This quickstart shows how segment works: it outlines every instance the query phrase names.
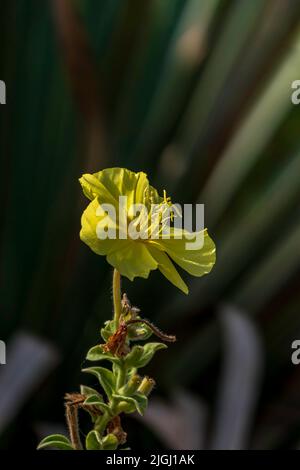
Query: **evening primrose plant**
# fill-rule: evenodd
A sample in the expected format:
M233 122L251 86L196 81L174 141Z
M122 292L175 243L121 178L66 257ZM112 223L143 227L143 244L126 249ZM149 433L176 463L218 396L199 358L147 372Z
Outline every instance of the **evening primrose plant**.
M66 450L114 450L125 445L128 436L122 427L121 418L123 413L128 414L136 412L143 415L147 407L149 395L155 384L155 380L139 373L151 360L156 352L167 347L165 343L176 341L175 336L166 334L142 316L140 310L132 305L126 294L121 292L121 275L133 281L135 277L147 278L152 270L158 269L169 281L186 294L188 294L188 287L174 266L173 262L192 275L199 276L209 273L215 262L215 246L206 229L192 231L185 222L185 214L180 205L174 204L164 191L162 196L150 185L146 174L142 172L136 173L123 168L109 168L94 174L85 174L79 180L85 195L90 201L82 216L80 237L96 254L105 256L108 263L113 266L113 318L106 321L101 331L102 342L89 350L85 359L98 365L83 369L84 373L91 374L98 379L101 391L82 385L79 392L66 394L65 399L66 419L70 436L52 435L42 440L38 448L53 447ZM83 444L80 437L78 416L80 409L90 414L91 429L86 436ZM153 334L164 342L152 342L148 341Z

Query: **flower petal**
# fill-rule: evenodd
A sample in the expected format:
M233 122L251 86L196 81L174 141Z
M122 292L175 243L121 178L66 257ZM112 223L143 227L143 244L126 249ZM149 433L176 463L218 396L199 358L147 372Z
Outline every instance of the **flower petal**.
M145 190L149 188L149 182L146 174L142 172L135 173L135 172L122 168L108 168L91 175L87 174L83 175L79 180L82 186L84 194L92 201L95 197L99 197L100 203L109 202L115 204L113 205L119 204L119 196L127 196L128 200L128 207L136 203L144 203L144 198Z
M99 224L108 229L115 229L116 225L114 220L110 219L108 215L102 216L97 216L97 210L99 206L99 202L96 197L87 207L82 216L81 222L82 226L80 234L81 240L85 243L97 254L102 255L106 255L116 250L121 249L130 242L126 239L123 240L106 238L107 239L99 239L97 233L97 228ZM117 228L116 233L118 234Z
M194 276L202 276L211 270L215 262L215 245L208 235L207 231L198 232L198 236L203 235L203 245L196 246L186 231L168 227L173 215L170 211L171 202L164 191L164 198L160 197L157 191L150 185L146 174L142 172L136 173L123 168L109 168L94 174L84 174L80 180L84 194L92 201L82 215L82 228L80 234L81 239L97 254L107 256L107 261L119 270L121 274L132 280L137 276L147 278L151 270L158 268L170 282L187 294L188 289L172 262L173 261ZM127 196L127 212L123 207L121 196ZM162 238L145 239L153 233L154 227L154 233ZM126 223L129 230L128 234L131 238L124 238ZM165 228L170 228L171 238L167 236ZM156 204L156 211L151 205ZM144 209L140 207L144 203Z
M112 252L107 257L107 261L123 275L130 279L131 281L136 277L148 278L150 271L157 269L158 265L157 261L152 256L144 243L130 240L129 239L127 245L122 248Z
M188 288L176 269L172 262L169 258L167 254L155 247L148 244L148 249L153 257L158 263L158 268L163 275L174 285L181 290L186 294L188 294Z
M83 190L85 196L92 201L98 196L102 203L108 203L112 204L117 207L118 203L118 197L116 200L113 196L103 184L97 177L98 173L94 174L84 174L79 180Z
M187 232L182 231L182 239L172 237L169 239L164 238L154 241L149 241L149 243L164 251L181 267L189 273L195 276L199 277L210 272L216 261L216 251L214 242L209 236L207 231L205 228L204 232L198 232L199 236L202 233L203 237L203 245L200 249L192 250L186 248L186 244L192 241L186 236Z

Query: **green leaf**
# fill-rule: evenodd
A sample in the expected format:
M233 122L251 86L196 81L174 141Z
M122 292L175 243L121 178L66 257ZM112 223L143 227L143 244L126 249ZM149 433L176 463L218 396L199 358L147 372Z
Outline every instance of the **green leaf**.
M96 430L93 430L89 432L86 437L86 450L102 450L102 443L100 435Z
M137 368L135 367L130 367L129 369L128 367L127 373L127 377L130 378L134 375L137 374Z
M144 396L140 394L137 393L133 395L135 396L130 397L123 395L113 394L113 398L118 401L118 404L126 403L130 405L132 405L126 409L121 404L122 411L129 413L131 413L136 410L140 415L143 415L147 406L148 402L147 397Z
M91 395L84 401L84 405L94 406L98 407L101 411L105 412L111 413L110 407L105 403L103 401L102 396L100 400L97 395Z
M124 360L122 359L120 359L120 363L113 363L112 370L114 375L117 375L120 369L120 367L124 364ZM123 364L122 363L123 360Z
M96 395L89 395L84 402L84 404L89 405L94 405L92 406L99 404L97 403L103 404L104 402L102 396L100 397L99 398L98 394L94 394Z
M134 346L131 351L126 358L126 365L132 367L141 368L146 366L151 360L156 351L161 349L165 349L168 347L163 343L148 343L143 346Z
M137 405L136 401L132 398L127 396L128 395L113 394L113 397L115 401L118 408L118 412L131 413L138 410L136 405Z
M163 349L167 349L167 345L163 343L156 343L152 342L154 343L147 343L144 347L144 352L138 367L143 367L149 363L154 355L156 351Z
M144 353L144 347L140 345L135 345L137 346L134 346L126 357L125 360L126 368L130 368L134 367L134 368L138 367L138 365Z
M111 335L105 328L102 328L101 331L101 336L104 341L107 342L108 340Z
M83 385L81 385L80 388L80 393L86 397L88 397L92 395L96 395L99 399L101 401L103 401L103 398L101 394L96 390L90 387Z
M139 410L140 410L140 414L143 415L148 405L148 398L144 395L138 392L136 392L133 396L135 400L138 404Z
M116 379L112 371L109 370L102 367L90 367L92 368L87 368L82 370L82 372L84 372L92 374L96 376L108 397L110 398L115 389L116 385Z
M102 441L103 450L116 450L118 446L119 443L117 437L113 434L109 434L105 436Z
M110 321L105 322L105 327L101 329L101 335L104 341L107 342L107 341L111 335L113 335L116 330L116 328L115 321L112 320Z
M101 345L97 345L93 347L88 351L86 358L91 361L98 361L107 360L118 364L120 363L120 359L114 356L110 353L104 353L102 349Z
M62 450L74 450L69 439L66 436L58 434L54 434L47 437L43 439L40 443L37 448L39 450L48 447L53 447Z

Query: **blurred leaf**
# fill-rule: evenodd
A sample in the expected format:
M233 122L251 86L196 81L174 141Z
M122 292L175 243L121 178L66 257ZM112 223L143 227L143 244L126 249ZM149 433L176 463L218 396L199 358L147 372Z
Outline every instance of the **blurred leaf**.
M57 350L50 344L38 338L28 334L19 332L10 340L7 346L7 361L6 365L1 367L0 372L0 389L2 398L0 404L0 432L2 432L11 422L27 400L31 397L34 391L53 370L58 365L59 357Z
M62 435L56 434L44 438L38 446L38 450L43 449L47 447L51 447L62 450L74 450L69 439Z
M197 397L184 390L176 389L172 394L172 400L170 403L157 398L152 398L148 408L143 419L147 424L160 438L165 445L169 448L177 450L187 450L200 449L204 448L206 437L207 413L206 405Z
M283 284L288 279L299 269L299 260L296 255L299 251L300 225L298 220L291 229L287 236L280 240L274 250L272 250L252 272L250 271L248 279L244 280L244 285L237 291L234 297L236 302L240 305L247 305L253 311L258 311L264 304ZM259 287L263 285L265 279L269 280L264 286L264 290Z
M296 73L300 66L299 50L300 44L300 37L298 34L294 44L271 81L267 83L260 99L256 101L237 131L236 135L230 143L220 161L216 166L211 177L207 182L199 198L207 207L207 224L215 224L222 213L226 208L238 187L246 176L249 170L264 149L274 133L289 111L291 107L290 97L291 93L289 85L293 82ZM220 199L219 195L220 190L223 195Z
M262 371L262 352L261 343L258 334L250 320L243 314L230 305L220 309L220 319L224 327L223 331L224 337L224 363L220 386L218 394L215 421L212 433L211 444L212 449L222 449L235 450L247 448L248 438L259 393Z

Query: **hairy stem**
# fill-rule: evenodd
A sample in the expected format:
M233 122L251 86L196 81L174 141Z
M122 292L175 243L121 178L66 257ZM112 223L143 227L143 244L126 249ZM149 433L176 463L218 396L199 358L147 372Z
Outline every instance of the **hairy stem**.
M102 437L108 424L111 419L111 415L110 417L109 413L105 412L102 416L98 423L95 425L94 429L98 431Z
M116 388L118 389L122 387L125 383L126 377L126 369L124 365L122 365L119 369L117 377L117 381Z
M78 407L71 404L66 404L66 419L69 431L70 438L72 445L75 450L81 450L83 449L80 438L79 434L78 417Z
M118 326L121 313L121 277L119 272L115 269L114 268L113 277L113 295L114 315L114 319L116 322L116 326Z

